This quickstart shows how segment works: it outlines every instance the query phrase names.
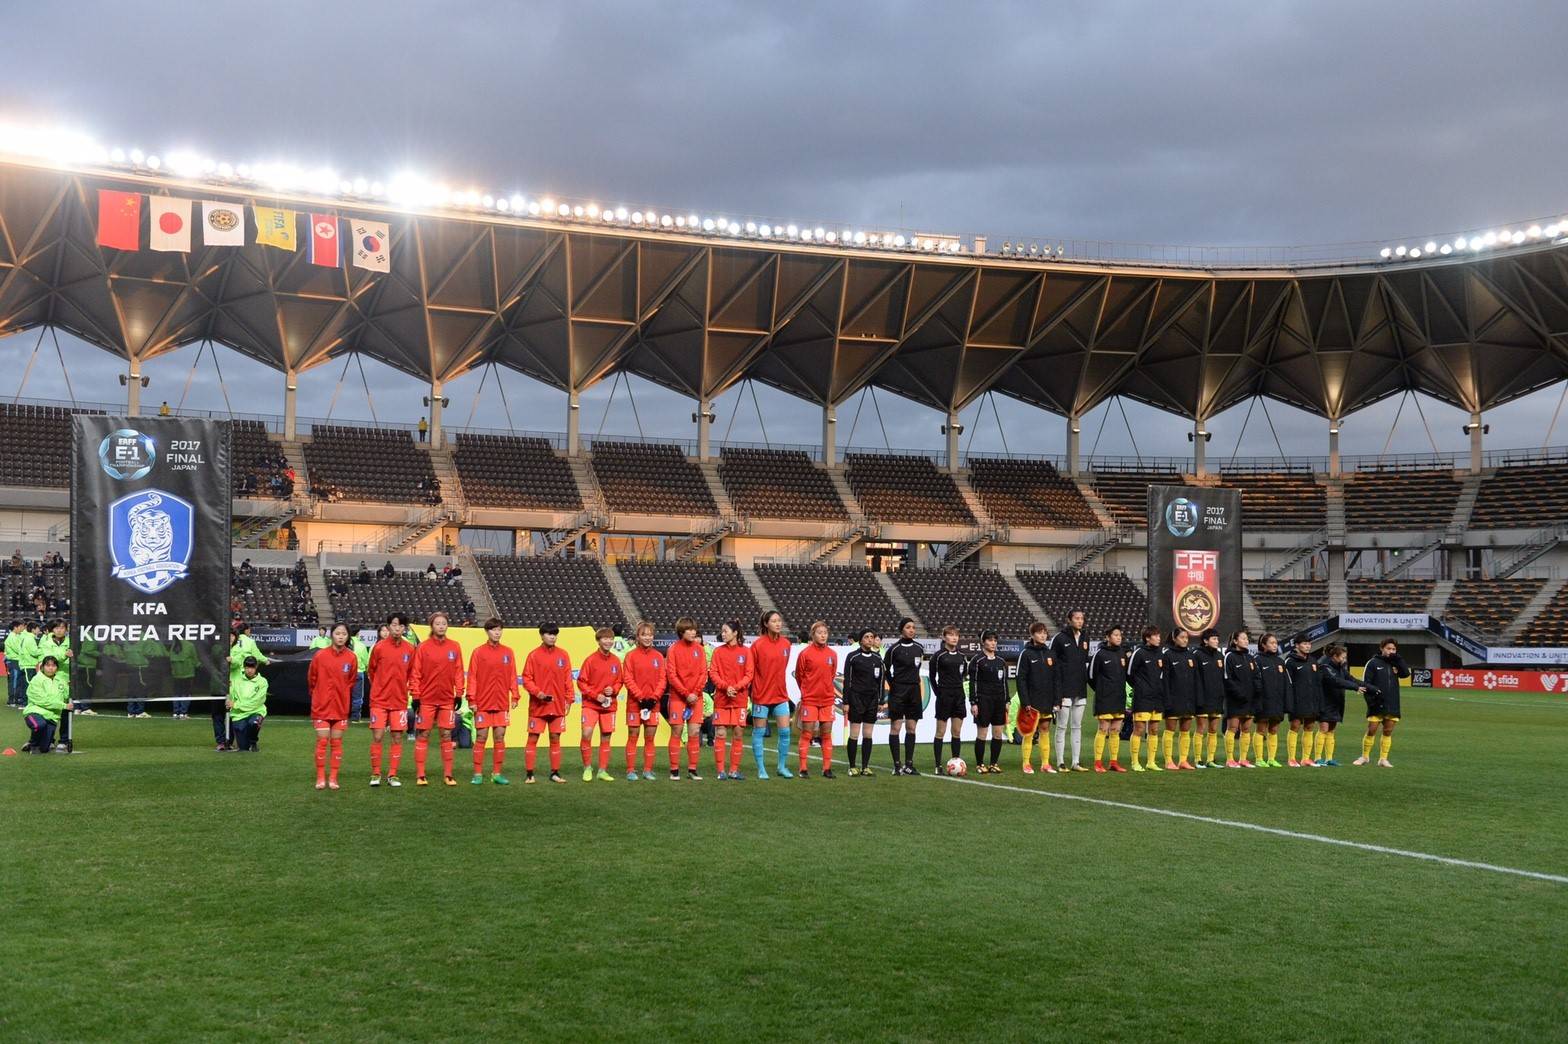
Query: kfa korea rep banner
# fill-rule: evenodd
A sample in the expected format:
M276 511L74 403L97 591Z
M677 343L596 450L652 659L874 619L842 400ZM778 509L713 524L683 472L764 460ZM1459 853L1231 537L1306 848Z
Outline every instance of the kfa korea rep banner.
M228 422L179 418L116 417L78 414L73 417L71 505L72 696L79 699L138 700L228 692L227 622L230 568L230 435Z
M1215 627L1225 636L1242 625L1242 520L1240 491L1232 489L1151 484L1148 489L1148 583L1150 620L1167 633L1177 625L1196 633Z

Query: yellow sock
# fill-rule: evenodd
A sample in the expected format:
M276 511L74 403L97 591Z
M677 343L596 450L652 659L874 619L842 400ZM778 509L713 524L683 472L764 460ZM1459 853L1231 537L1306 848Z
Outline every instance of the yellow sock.
M1173 757L1175 739L1173 734L1168 728L1164 733L1162 739L1163 758L1166 763L1172 763Z
M1213 763L1216 759L1218 741L1218 734L1214 731L1211 723L1211 730L1208 735L1206 760Z
M1120 741L1119 732L1113 722L1113 730L1103 734L1105 740L1107 753L1106 762L1117 762L1119 757Z
M1141 752L1143 736L1135 731L1130 738L1130 762L1135 765L1138 764Z
M1288 734L1287 748L1288 760L1294 762L1298 760L1298 748L1300 736L1298 731L1293 730Z
M1147 764L1154 767L1158 762L1159 737L1152 731L1147 735L1148 753Z
M1224 748L1227 762L1231 762L1235 761L1235 734L1227 731L1224 736Z
M1376 739L1376 735L1366 735L1363 740L1363 758L1370 758L1371 753Z
M1252 759L1255 763L1263 759L1264 745L1264 738L1262 732L1254 731L1252 747L1253 745L1254 755Z
M1333 760L1337 743L1337 732L1328 732L1323 735L1323 752L1322 757L1326 760Z
M1307 753L1308 759L1315 762L1320 758L1322 749L1323 733L1313 730L1307 738L1307 742L1309 749Z
M1096 731L1093 743L1093 756L1096 763L1103 763L1103 757L1106 744L1106 734L1100 731Z
M1269 761L1277 761L1277 757L1279 746L1279 737L1277 732L1269 734L1267 740L1267 756Z
M1392 734L1385 734L1381 737L1380 750L1380 758L1387 759L1392 745Z
M1192 734L1189 732L1180 733L1179 746L1180 763L1187 763L1191 752L1192 740Z
M1021 766L1026 767L1031 765L1035 737L1033 733L1022 734Z

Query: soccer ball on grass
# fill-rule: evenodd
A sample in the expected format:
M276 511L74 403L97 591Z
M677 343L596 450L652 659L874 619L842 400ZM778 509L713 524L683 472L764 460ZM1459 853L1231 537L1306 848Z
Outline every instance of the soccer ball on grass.
M945 767L947 775L952 776L962 777L967 775L967 764L962 758L954 757L947 762Z

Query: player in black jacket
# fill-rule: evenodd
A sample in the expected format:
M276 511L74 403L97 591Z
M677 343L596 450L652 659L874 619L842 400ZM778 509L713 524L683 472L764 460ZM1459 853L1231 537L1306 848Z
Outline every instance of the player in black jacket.
M971 712L976 721L975 758L978 774L998 774L1002 771L998 763L1006 732L1009 697L1008 672L1006 661L996 652L998 637L995 631L985 631L982 636L982 652L971 659L969 666L971 685L970 696ZM989 761L985 760L985 741L988 734L990 739Z
M888 689L887 710L890 727L888 741L894 764L894 775L919 775L913 764L917 725L922 716L920 665L924 655L924 648L915 638L916 626L911 618L903 618L899 626L900 637L884 653L884 676ZM899 742L902 731L902 751Z
M1314 749L1318 733L1316 726L1321 710L1322 683L1318 677L1319 660L1311 655L1311 640L1298 634L1291 655L1286 658L1286 668L1291 680L1290 732L1287 741L1287 766L1292 767L1315 767L1317 761ZM1297 755L1299 741L1300 759Z
M1088 772L1081 762L1082 723L1086 708L1089 660L1089 640L1084 630L1085 616L1082 610L1074 609L1067 614L1068 625L1052 639L1051 654L1055 664L1057 709L1055 714L1054 753L1056 768L1060 771L1068 771L1065 748L1067 737L1071 737L1071 771Z
M1397 641L1387 637L1380 643L1378 656L1371 659L1364 670L1363 678L1368 690L1365 696L1367 707L1367 731L1363 741L1363 755L1353 763L1360 766L1370 761L1372 749L1380 728L1382 733L1378 764L1381 767L1392 767L1388 757L1391 749L1393 732L1400 719L1400 679L1410 677L1411 672L1398 653Z
M1165 727L1163 737L1163 760L1165 770L1191 770L1196 767L1189 761L1192 738L1192 722L1197 710L1198 691L1201 684L1201 667L1197 651L1190 647L1192 634L1178 626L1171 633L1169 642L1164 650L1165 668ZM1174 749L1179 735L1179 751ZM1179 756L1179 763L1172 754Z
M1101 646L1090 660L1089 679L1095 693L1094 706L1097 728L1094 743L1094 768L1096 772L1126 772L1118 761L1121 723L1130 706L1130 699L1127 689L1127 667L1128 655L1123 648L1123 632L1120 626L1112 625L1105 633Z
M1286 670L1284 657L1280 655L1278 637L1267 632L1260 641L1260 651L1256 661L1257 666L1253 745L1254 763L1260 767L1283 767L1277 760L1278 744L1277 729L1291 703L1290 677Z
M1211 629L1204 632L1196 653L1200 666L1201 680L1199 688L1196 721L1198 735L1194 745L1203 744L1195 749L1193 760L1197 768L1220 767L1216 760L1219 735L1223 728L1225 691L1224 656L1220 648L1221 638L1217 631Z
M1338 724L1343 720L1346 692L1353 690L1363 694L1369 691L1365 683L1358 683L1347 670L1348 652L1344 645L1330 645L1319 663L1319 674L1322 684L1319 727L1318 765L1329 767L1338 767L1335 757Z
M1250 768L1254 765L1248 758L1250 739L1247 729L1253 718L1256 683L1256 665L1249 651L1250 635L1244 628L1233 633L1230 648L1224 658L1226 696L1225 701L1226 733L1224 742L1227 768Z
M932 658L929 670L929 680L935 701L936 725L933 746L936 774L944 774L943 739L950 739L952 758L961 758L961 733L966 712L965 708L969 658L957 648L960 636L957 627L948 624L942 631L943 645Z
M1132 769L1135 773L1147 770L1163 771L1157 759L1157 727L1163 716L1165 700L1164 662L1161 630L1151 624L1143 630L1143 645L1132 653L1128 660L1127 674L1132 690L1133 731L1130 742ZM1149 752L1146 766L1139 759L1139 753L1146 736Z
M883 673L883 661L877 649L879 637L874 629L864 628L859 633L859 647L844 655L842 667L843 692L848 712L848 760L850 777L872 775L869 765L879 708L885 705ZM860 755L858 769L856 763L857 747Z
M1043 623L1033 622L1029 630L1029 640L1020 653L1016 669L1016 688L1019 704L1017 727L1022 739L1021 761L1023 774L1033 774L1032 753L1038 736L1041 742L1041 771L1054 774L1057 770L1052 766L1048 744L1051 733L1051 717L1056 703L1054 659L1046 642L1048 630Z

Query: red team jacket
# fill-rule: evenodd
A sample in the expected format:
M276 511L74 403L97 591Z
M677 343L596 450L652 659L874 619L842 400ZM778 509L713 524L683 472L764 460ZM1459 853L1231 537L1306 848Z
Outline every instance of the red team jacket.
M797 656L794 675L801 693L801 704L832 707L835 702L836 694L834 683L837 672L837 653L829 646L821 646L811 643L802 648Z
M645 724L652 729L657 723L657 701L663 696L666 686L666 659L657 648L637 646L627 653L623 665L623 672L628 696L627 719L628 727L639 727ZM648 702L649 706L633 707L631 701Z
M686 707L685 696L694 694L699 698L695 705L697 716L701 717L700 699L707 680L707 659L704 647L700 640L689 642L681 640L672 644L666 651L667 681L671 707Z
M371 653L367 672L371 680L370 702L372 709L402 710L407 708L414 647L405 640L388 638L377 642Z
M505 645L491 646L488 641L473 651L470 659L467 682L467 692L473 709L478 712L493 713L509 710L514 700L520 699L517 677L517 662L514 652Z
M786 673L791 645L789 639L781 635L776 638L769 635L761 635L750 644L753 677L751 698L754 703L763 706L772 706L787 702Z
M530 696L529 717L564 717L573 701L570 656L561 647L549 648L541 644L530 653L525 661L521 683Z
M311 660L307 677L311 701L311 717L316 720L341 721L349 717L352 689L357 680L358 668L357 656L352 649L346 647L339 652L329 646L318 650Z
M614 654L597 649L589 655L579 669L577 684L586 706L591 704L603 710L614 710L615 700L623 686L622 664ZM613 689L608 706L600 701L601 694L606 687Z
M714 684L714 704L716 709L745 709L749 701L749 690L753 683L754 671L753 656L747 647L723 645L714 651L708 673ZM731 699L725 691L731 687L737 688L737 696Z
M419 645L415 652L410 683L410 689L423 708L453 706L464 690L464 678L461 647L450 638L438 639L431 637Z

